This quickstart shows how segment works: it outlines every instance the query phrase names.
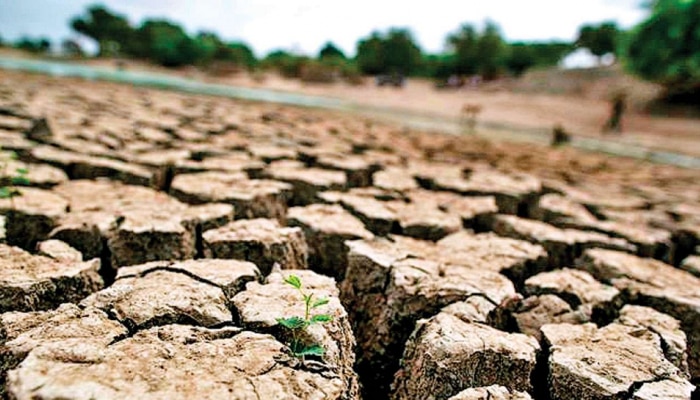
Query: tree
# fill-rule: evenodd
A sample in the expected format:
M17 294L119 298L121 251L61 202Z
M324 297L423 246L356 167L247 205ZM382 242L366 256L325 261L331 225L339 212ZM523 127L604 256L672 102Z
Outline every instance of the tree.
M43 37L41 38L33 39L29 37L24 36L19 39L14 45L16 48L36 53L43 53L49 51L51 47L51 43L48 38Z
M150 19L143 22L137 31L136 36L139 47L135 54L145 58L149 58L162 65L167 66L178 66L195 63L199 58L201 53L195 41L186 34L182 27L166 20L152 20Z
M346 55L331 42L327 42L319 52L318 59L331 59L335 58L338 59L346 59Z
M461 75L472 75L477 73L479 61L478 47L479 35L473 26L468 24L463 24L458 31L448 36L447 40L449 49L454 53L454 73Z
M486 80L496 78L505 67L508 53L508 46L502 38L498 26L488 20L481 34L471 25L467 24L462 25L458 31L448 36L447 41L448 48L455 56L454 73L462 75L482 74Z
M383 48L383 40L379 33L375 31L368 38L360 40L357 45L356 60L358 67L362 73L372 75L384 72L385 66Z
M244 66L248 68L253 68L257 62L255 55L250 47L246 44L242 42L231 42L224 46L217 55L217 60L223 60L232 62L238 65Z
M357 45L357 52L356 61L359 69L366 74L374 74L397 73L405 75L409 75L418 71L421 65L422 59L422 54L420 49L414 40L410 31L406 29L398 28L392 28L385 34L381 34L377 32L373 32L370 37L360 40Z
M199 49L199 59L198 61L204 64L209 64L213 61L222 58L223 56L225 45L215 33L211 32L199 32L195 38L196 47Z
M383 49L386 72L396 72L405 75L410 75L416 72L420 66L421 62L422 54L420 49L413 39L411 32L407 29L391 28L383 44Z
M616 48L617 38L619 34L619 30L615 22L604 22L598 25L585 25L580 28L576 43L578 46L586 48L590 50L592 54L600 58L604 55L611 53L616 54Z
M130 45L136 43L134 40L134 30L124 16L113 13L101 6L92 6L88 10L86 15L75 17L70 21L71 27L77 32L94 39L98 43L100 56L131 52Z
M479 73L487 80L494 79L499 76L504 68L508 53L508 49L506 44L502 38L498 27L493 22L487 21L486 25L478 41L477 46L479 61Z
M510 44L509 55L505 63L509 71L517 76L521 75L527 70L534 67L542 67L555 66L561 61L564 56L573 50L573 44L562 42L534 43L536 42L517 42Z
M666 85L670 99L700 103L700 0L657 0L652 4L650 17L632 30L625 51L627 69L642 77Z
M283 50L275 50L267 55L263 61L263 65L264 67L277 69L282 76L289 78L297 78L301 77L303 68L309 61L307 57L299 56L290 53Z

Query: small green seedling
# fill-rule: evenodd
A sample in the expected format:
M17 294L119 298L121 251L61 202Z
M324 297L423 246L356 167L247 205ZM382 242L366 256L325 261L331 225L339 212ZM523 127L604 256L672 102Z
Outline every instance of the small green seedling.
M312 310L329 303L329 299L323 297L316 299L313 298L313 293L308 294L303 290L300 278L294 275L290 275L285 278L284 282L294 287L300 292L305 306L304 317L293 316L286 318L277 318L277 323L291 332L292 338L288 346L291 352L295 357L303 359L306 356L323 356L325 349L319 344L309 344L300 339L300 333L307 329L311 325L319 323L326 323L332 321L332 316L325 314L312 314Z
M26 186L30 184L29 179L26 177L29 171L25 168L17 168L12 175L9 176L9 184L0 187L0 199L10 199L12 202L14 197L22 195L16 186ZM16 153L12 152L8 153L8 159L3 159L0 166L0 177L4 178L8 175L7 170L8 164L10 160L15 160L17 157ZM13 204L12 203L14 209L14 202Z

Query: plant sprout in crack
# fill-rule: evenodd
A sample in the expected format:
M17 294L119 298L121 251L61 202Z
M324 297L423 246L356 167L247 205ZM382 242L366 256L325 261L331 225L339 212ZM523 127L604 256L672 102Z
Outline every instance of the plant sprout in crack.
M294 316L283 318L277 318L277 323L289 331L292 337L288 346L292 355L303 360L307 356L315 356L322 357L326 350L320 345L315 343L309 344L300 337L305 330L312 325L326 323L332 321L332 316L325 314L312 314L313 310L328 303L329 299L322 297L314 299L314 294L305 292L300 278L295 275L290 275L285 278L284 282L298 290L302 298L304 305L304 317Z

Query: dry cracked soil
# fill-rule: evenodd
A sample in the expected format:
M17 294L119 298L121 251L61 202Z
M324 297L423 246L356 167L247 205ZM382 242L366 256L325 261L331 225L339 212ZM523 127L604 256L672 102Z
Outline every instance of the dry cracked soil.
M639 400L700 398L695 385L700 383L700 180L696 171L589 153L412 130L333 112L142 89L128 86L0 71L0 145L3 151L2 184L9 188L18 170L28 171L17 196L0 200L0 394L7 399L444 399ZM293 332L279 324L278 318L305 317L301 293L286 282L292 274L300 278L304 292L323 299L313 311L331 319ZM323 348L301 357L290 349L300 343Z

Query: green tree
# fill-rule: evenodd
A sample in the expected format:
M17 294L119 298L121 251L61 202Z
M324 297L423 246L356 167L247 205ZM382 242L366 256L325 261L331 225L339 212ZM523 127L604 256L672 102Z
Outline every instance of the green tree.
M472 75L477 73L480 59L478 45L479 39L479 35L473 25L465 24L460 27L458 31L448 36L447 40L448 44L448 48L454 55L454 73L461 75Z
M514 75L519 76L523 74L527 70L537 65L537 57L532 46L526 43L514 43L510 48L510 55L505 63L507 67Z
M600 58L604 55L611 53L616 54L617 40L619 34L619 30L615 22L604 22L597 25L585 25L580 28L576 44L581 47L589 49L591 53Z
M361 39L357 45L357 52L356 61L359 69L366 74L398 73L406 75L410 75L418 72L421 67L422 59L422 54L420 49L414 40L411 33L408 29L398 28L392 28L385 34L381 34L377 32L373 32L368 38Z
M70 22L71 27L77 32L87 36L98 42L100 56L131 52L129 45L135 43L134 38L134 30L125 17L121 15L113 13L102 6L93 6L88 9L86 14L82 16L74 17Z
M383 45L384 57L386 72L397 72L406 75L412 75L420 68L422 56L421 50L415 42L410 31L406 29L391 28L389 31Z
M211 32L199 32L194 39L196 46L199 51L199 57L198 61L204 64L208 64L222 56L225 45L215 33Z
M297 78L301 77L303 67L309 62L308 58L306 57L295 55L283 50L276 50L269 53L264 59L262 63L263 67L276 69L282 76L289 78Z
M513 74L517 76L521 75L527 70L534 67L542 67L555 66L562 60L564 56L572 51L574 47L572 44L563 42L534 43L522 42L517 42L510 44L509 54L505 64L509 71Z
M150 59L164 66L178 66L195 63L199 59L201 52L195 40L188 36L182 27L166 20L152 20L150 19L143 22L137 31L136 36L139 46L138 48L134 47L134 53L139 56Z
M479 72L486 80L497 78L502 72L505 67L505 63L507 59L508 52L508 48L505 42L502 38L499 28L493 22L487 21L486 25L479 39L477 44L479 63Z
M665 85L671 98L700 104L700 0L657 0L652 3L650 17L632 30L625 51L627 69L642 77Z
M227 44L222 48L219 51L216 58L219 60L229 61L248 68L252 68L257 64L257 60L253 51L247 44L240 42L232 42Z
M381 73L385 71L385 65L383 47L383 40L379 33L375 31L368 38L362 39L357 43L356 60L358 67L362 73L372 75Z
M447 37L447 47L454 55L454 73L462 75L482 74L486 80L496 78L505 69L508 53L508 46L502 38L499 28L493 22L487 21L481 34L472 25L466 24L462 25L456 32Z
M331 42L327 42L319 52L318 59L347 59L344 53Z
M51 43L49 39L44 37L34 39L26 36L22 36L16 43L15 41L14 47L23 50L36 53L43 53L49 51L51 47Z

